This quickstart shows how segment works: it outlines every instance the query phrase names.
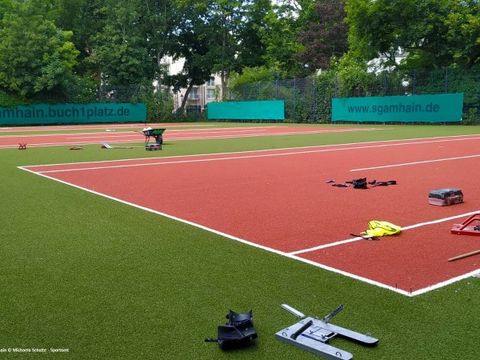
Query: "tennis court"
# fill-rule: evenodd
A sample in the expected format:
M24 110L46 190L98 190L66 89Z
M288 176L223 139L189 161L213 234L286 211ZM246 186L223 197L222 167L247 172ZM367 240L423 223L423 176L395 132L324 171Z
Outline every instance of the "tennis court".
M447 258L478 248L474 237L449 234L451 226L479 209L480 190L477 185L480 136L474 135L337 145L201 155L21 167L28 171L118 201L199 227L238 241L410 296L414 296L468 277L480 269L478 256L450 263ZM400 235L372 241L350 236L364 230L371 219L390 221L404 228ZM430 189L460 187L465 195L465 203L439 208L428 204L427 197ZM331 186L327 180L341 182L361 177L379 181L395 180L397 185L358 190Z

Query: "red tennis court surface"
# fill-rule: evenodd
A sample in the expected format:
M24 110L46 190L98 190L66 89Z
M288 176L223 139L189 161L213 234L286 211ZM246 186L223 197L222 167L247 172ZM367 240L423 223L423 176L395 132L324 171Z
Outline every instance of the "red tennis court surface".
M98 126L76 126L45 127L52 131L75 130L91 130L92 132L73 133L63 134L42 134L6 135L0 136L0 148L16 148L20 143L26 144L30 147L47 146L83 145L109 143L129 143L142 142L144 137L141 131L144 126L137 124L137 128L133 128L131 124L127 125L110 125L102 131L93 131L98 130ZM338 127L319 127L269 126L236 127L228 128L197 128L177 129L178 125L166 124L155 124L159 126L167 129L163 136L165 141L213 139L238 138L243 137L293 135L334 132L364 131L373 129L372 128ZM30 128L17 128L16 131L31 131ZM3 128L9 131L15 128ZM124 131L131 129L131 131Z
M449 263L448 258L480 248L480 237L450 234L451 226L464 220L469 214L480 211L480 190L478 183L480 172L480 136L458 136L453 137L377 142L232 153L39 166L26 166L22 169L119 201L182 221L236 240L410 296L417 295L473 275L480 269L480 255ZM400 235L369 241L349 234L365 231L368 221L373 219L389 221L404 228ZM465 203L441 208L428 204L428 194L432 189L458 187L464 191ZM396 180L398 185L371 188L363 190L333 187L325 181L332 179L339 183L361 177L379 181Z

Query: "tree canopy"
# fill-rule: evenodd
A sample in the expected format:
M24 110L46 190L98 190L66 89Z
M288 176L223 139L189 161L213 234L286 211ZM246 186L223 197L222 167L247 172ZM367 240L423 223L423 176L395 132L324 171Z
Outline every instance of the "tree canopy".
M235 74L236 79L247 71L247 78L255 78L254 71L278 78L309 76L320 70L345 68L366 69L366 64L373 59L380 59L386 67L434 69L448 66L467 69L480 65L480 2L475 0L198 0L194 2L182 0L0 0L0 91L28 98L43 97L63 99L71 89L91 87L143 85L150 88L153 81L176 89L189 87L203 83L215 72L222 76L222 86ZM184 69L178 74L169 74L164 61L166 57L184 60Z
M0 20L0 87L9 92L16 93L24 97L46 92L60 91L66 84L74 66L79 52L72 41L73 33L58 28L53 21L49 20L42 12L45 8L34 2L13 2L3 2L2 6L5 11Z
M349 36L350 50L354 52L361 58L368 60L381 56L387 65L395 65L395 58L400 48L405 52L406 56L402 64L410 68L436 68L454 65L467 68L479 63L480 57L480 3L475 0L401 0L394 1L385 0L347 0L347 22L349 26Z

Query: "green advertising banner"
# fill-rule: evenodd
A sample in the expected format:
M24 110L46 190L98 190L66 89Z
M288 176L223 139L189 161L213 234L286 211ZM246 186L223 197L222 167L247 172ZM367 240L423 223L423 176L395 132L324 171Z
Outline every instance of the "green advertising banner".
M137 104L129 103L100 103L78 104L70 104L40 104L11 107L0 107L0 125L39 125L43 124L100 123L127 122L144 122L146 119L146 105L142 103Z
M368 97L346 98L332 98L332 122L344 121L357 122L400 122L404 123L419 122L439 123L454 122L459 122L462 120L463 100L463 93L449 93L445 94L401 96Z
M285 117L284 109L285 107L284 100L266 100L264 101L242 101L236 102L232 101L224 102L212 102L208 104L208 120L268 120L283 121Z

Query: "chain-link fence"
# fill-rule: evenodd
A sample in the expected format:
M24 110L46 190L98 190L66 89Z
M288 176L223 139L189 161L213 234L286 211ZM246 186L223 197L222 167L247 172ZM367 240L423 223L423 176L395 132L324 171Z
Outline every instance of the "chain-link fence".
M322 74L316 77L288 80L279 80L249 84L235 89L231 89L227 97L231 100L246 100L285 99L286 109L286 120L294 122L330 122L331 116L331 98L336 97L389 96L449 93L464 93L463 124L480 124L480 70L469 71L454 69L441 69L436 71L388 72L364 74L361 80L354 81L329 73Z

